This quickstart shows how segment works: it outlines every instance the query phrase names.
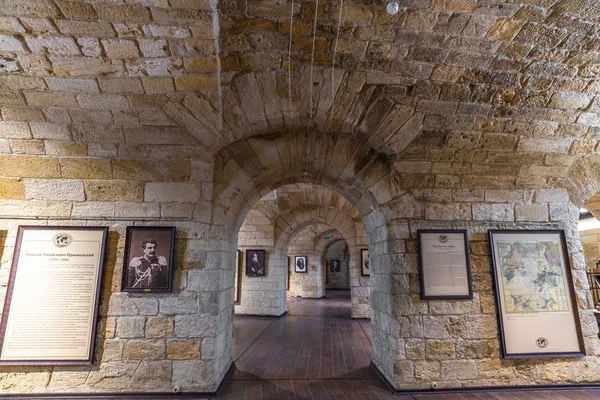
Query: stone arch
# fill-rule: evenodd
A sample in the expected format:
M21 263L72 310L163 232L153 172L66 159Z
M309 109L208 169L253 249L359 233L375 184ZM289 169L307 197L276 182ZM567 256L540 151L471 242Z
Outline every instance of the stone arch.
M237 233L249 210L267 193L281 186L297 183L310 183L327 187L341 195L357 209L364 225L372 264L372 273L370 280L372 286L373 362L389 381L393 380L393 369L399 332L393 313L391 266L392 258L388 244L396 231L388 231L387 214L395 207L384 207L395 195L389 158L367 144L347 135L312 131L308 133L293 131L286 133L256 135L230 144L220 150L215 160L212 193L211 235L216 248L208 253L207 258L214 257L227 267L222 267L219 321L217 340L222 340L224 349L231 349L232 313L235 252L237 247ZM231 363L231 355L224 354L220 360L224 376L226 364ZM281 261L287 266L287 259Z

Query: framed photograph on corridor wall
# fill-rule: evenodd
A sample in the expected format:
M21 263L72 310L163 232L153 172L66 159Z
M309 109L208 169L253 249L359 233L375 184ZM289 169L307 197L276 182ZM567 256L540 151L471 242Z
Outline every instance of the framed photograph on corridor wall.
M490 230L489 234L500 336L501 353L504 358L577 357L584 356L583 340L564 233L560 230Z
M329 261L330 269L329 267L330 272L339 272L341 271L340 264L340 260L335 259Z
M126 238L123 271L122 276L122 292L172 292L175 239L176 227L128 226L126 230Z
M361 249L361 275L364 276L370 276L370 269L369 250L367 249Z
M307 256L295 256L295 265L294 263L295 269L293 270L297 273L306 273L307 271Z
M473 299L472 282L467 234L467 230L418 230L419 275L420 279L421 299L428 300Z
M261 249L256 250L246 250L246 277L261 277L266 275L266 251Z

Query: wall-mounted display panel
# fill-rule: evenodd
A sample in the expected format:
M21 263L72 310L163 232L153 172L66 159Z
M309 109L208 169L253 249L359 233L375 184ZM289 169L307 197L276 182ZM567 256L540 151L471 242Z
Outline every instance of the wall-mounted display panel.
M45 365L92 364L106 242L108 227L41 226L19 226L0 330L0 365Z
M505 230L489 230L496 298L499 320L501 352L504 358L567 357L579 357L584 355L583 340L568 258L564 232L557 230L529 230L525 231Z
M419 268L421 299L428 300L471 299L473 298L467 234L467 230L418 230Z

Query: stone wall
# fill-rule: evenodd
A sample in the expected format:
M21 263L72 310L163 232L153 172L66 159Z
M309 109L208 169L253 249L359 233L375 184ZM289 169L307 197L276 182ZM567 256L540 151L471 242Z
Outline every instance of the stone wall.
M209 182L201 171L201 162L183 158L172 159L163 151L163 158L147 156L137 159L96 158L84 156L5 156L5 166L1 169L4 198L0 203L0 236L2 243L0 274L1 299L4 299L12 260L18 225L109 226L93 367L91 366L0 367L0 380L3 392L56 391L169 391L176 385L199 391L213 390L217 381L214 371L218 301L221 274L219 265L208 259L206 249L211 247L206 207L202 201L210 197ZM163 294L120 293L125 241L125 226L139 226L175 226L177 230L173 293ZM90 145L84 144L80 148L89 149ZM177 148L172 155L180 154Z
M238 239L238 249L242 251L241 272L241 287L239 305L235 305L235 314L264 315L279 316L286 312L285 293L285 282L287 275L287 269L274 252L274 231L272 222L261 211L251 210L248 214L239 232ZM246 276L247 255L249 250L266 250L266 259L267 265L264 277L258 277Z
M322 262L322 255L315 252L315 239L314 234L304 234L300 233L291 239L289 249L289 254L293 264L296 256L307 256L307 273L296 273L294 267L292 267L292 273L290 281L290 288L288 292L288 296L296 297L315 298L320 298L325 296L325 285L324 270L325 266Z
M348 270L349 252L348 247L345 241L338 241L330 246L327 250L324 258L331 263L331 260L337 260L339 264L339 271L331 271L330 263L326 272L328 277L328 281L326 285L326 289L349 289L349 268Z
M586 269L590 270L596 268L596 262L600 260L600 229L590 229L592 230L580 231L580 237L583 248L585 260Z

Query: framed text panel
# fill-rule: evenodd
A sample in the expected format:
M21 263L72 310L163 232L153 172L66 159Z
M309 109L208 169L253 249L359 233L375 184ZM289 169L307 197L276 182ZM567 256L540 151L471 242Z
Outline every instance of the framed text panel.
M96 326L108 227L35 226L19 226L0 330L0 365L25 365L92 364Z
M473 299L468 243L466 230L418 230L419 263L421 298L427 300Z

